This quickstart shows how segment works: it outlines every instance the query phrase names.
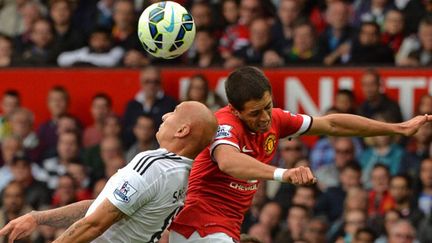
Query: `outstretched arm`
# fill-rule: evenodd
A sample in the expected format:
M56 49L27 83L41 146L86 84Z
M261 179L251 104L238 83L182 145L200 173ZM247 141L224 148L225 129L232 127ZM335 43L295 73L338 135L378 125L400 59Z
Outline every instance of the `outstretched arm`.
M106 198L96 209L94 212L76 222L72 225L56 240L52 243L75 243L90 242L95 239L102 234L112 225L123 218L125 214L117 208Z
M54 209L43 211L33 211L9 222L4 228L0 230L0 236L4 236L9 234L9 243L12 243L14 240L23 238L31 234L35 230L38 225L46 225L58 228L68 227L79 219L83 217L93 201L94 200L86 200L78 202L66 206Z
M356 115L344 114L332 114L326 116L313 118L313 123L310 129L305 135L319 135L342 136L360 136L364 137L368 136L391 135L399 135L410 136L416 133L421 126L427 122L432 122L432 115L417 116L407 121L400 123L388 123L377 121Z

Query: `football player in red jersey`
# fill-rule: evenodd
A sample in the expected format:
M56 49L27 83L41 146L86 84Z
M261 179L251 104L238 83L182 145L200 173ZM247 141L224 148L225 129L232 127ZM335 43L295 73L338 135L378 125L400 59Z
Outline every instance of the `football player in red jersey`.
M311 117L307 115L295 114L273 107L271 86L264 73L257 68L251 67L241 67L230 74L225 84L229 105L216 112L219 126L214 142L196 158L190 176L185 206L171 225L170 242L180 243L185 242L204 243L223 243L240 241L240 227L243 220L243 216L250 206L258 185L258 180L276 180L301 185L315 183L315 179L310 169L306 167L287 169L278 168L268 165L274 156L278 143L279 138L299 136L303 134L310 135L355 136L371 136L393 134L408 136L413 135L422 124L432 120L432 116L418 116L406 122L393 124L380 122L354 115L344 114L333 114L320 117Z

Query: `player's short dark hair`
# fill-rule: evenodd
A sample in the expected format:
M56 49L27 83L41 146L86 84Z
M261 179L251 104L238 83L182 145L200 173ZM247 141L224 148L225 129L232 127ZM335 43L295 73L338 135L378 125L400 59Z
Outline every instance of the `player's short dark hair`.
M231 105L236 109L240 111L244 110L244 104L249 101L254 100L260 100L264 95L266 91L272 93L270 82L261 70L255 67L246 66L237 69L230 74L227 79L225 83L225 89L228 100Z

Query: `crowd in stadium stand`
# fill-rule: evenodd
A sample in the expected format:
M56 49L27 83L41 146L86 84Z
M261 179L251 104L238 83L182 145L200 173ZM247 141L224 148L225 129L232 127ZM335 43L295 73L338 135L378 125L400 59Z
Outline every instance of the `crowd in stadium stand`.
M405 66L427 66L432 64L432 0L248 0L177 1L188 7L194 18L197 29L195 44L185 55L170 61L155 59L145 53L136 35L136 22L140 12L153 1L137 0L0 0L0 67L72 66L111 67L145 67L150 64L232 68L247 64L268 67L281 67L297 65L341 66L367 64ZM364 242L432 242L432 124L427 124L413 137L338 138L334 137L322 137L310 148L301 139L281 140L273 164L279 167L292 168L301 165L311 166L318 179L318 185L296 187L275 182L261 183L242 227L245 242L281 243ZM34 129L34 113L21 105L19 92L11 89L2 94L0 125L0 192L0 227L18 216L30 211L58 207L80 200L95 198L104 186L108 178L127 163L136 153L159 147L154 137L163 114L172 110L179 101L163 93L159 69L152 67L143 68L140 80L142 90L137 94L130 94L131 99L121 114L114 114L111 105L113 97L103 93L94 94L91 106L92 124L84 127L76 117L68 112L68 105L71 99L66 89L60 86L52 87L47 96L50 119ZM365 102L356 106L353 92L340 89L335 97L335 106L328 109L327 114L341 112L356 114L387 122L400 122L402 118L399 104L380 92L380 74L374 70L365 70L361 80ZM214 111L225 105L224 101L209 89L205 76L192 76L185 99L201 101ZM50 242L63 231L41 226L36 234L22 242ZM423 96L416 108L416 114L432 114L432 95Z
M405 66L426 66L432 64L432 2L428 0L243 0L182 0L178 1L189 9L194 18L197 30L196 41L192 48L184 55L172 61L165 61L153 58L145 53L137 36L137 19L144 8L155 1L136 0L0 0L0 66L58 66L62 67L81 66L112 67L122 66L131 67L138 67L150 64L167 64L190 65L201 67L220 66L228 68L249 64L273 67L299 65L322 65L331 66L373 64Z

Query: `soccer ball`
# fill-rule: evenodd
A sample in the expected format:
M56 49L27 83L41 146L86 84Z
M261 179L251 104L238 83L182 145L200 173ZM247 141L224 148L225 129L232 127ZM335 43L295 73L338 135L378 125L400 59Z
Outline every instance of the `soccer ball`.
M195 35L195 25L192 17L185 8L176 2L168 1L162 1L164 2L155 3L146 8L140 16L138 24L138 36L145 50L156 57L168 59L176 58L182 54L192 45Z

